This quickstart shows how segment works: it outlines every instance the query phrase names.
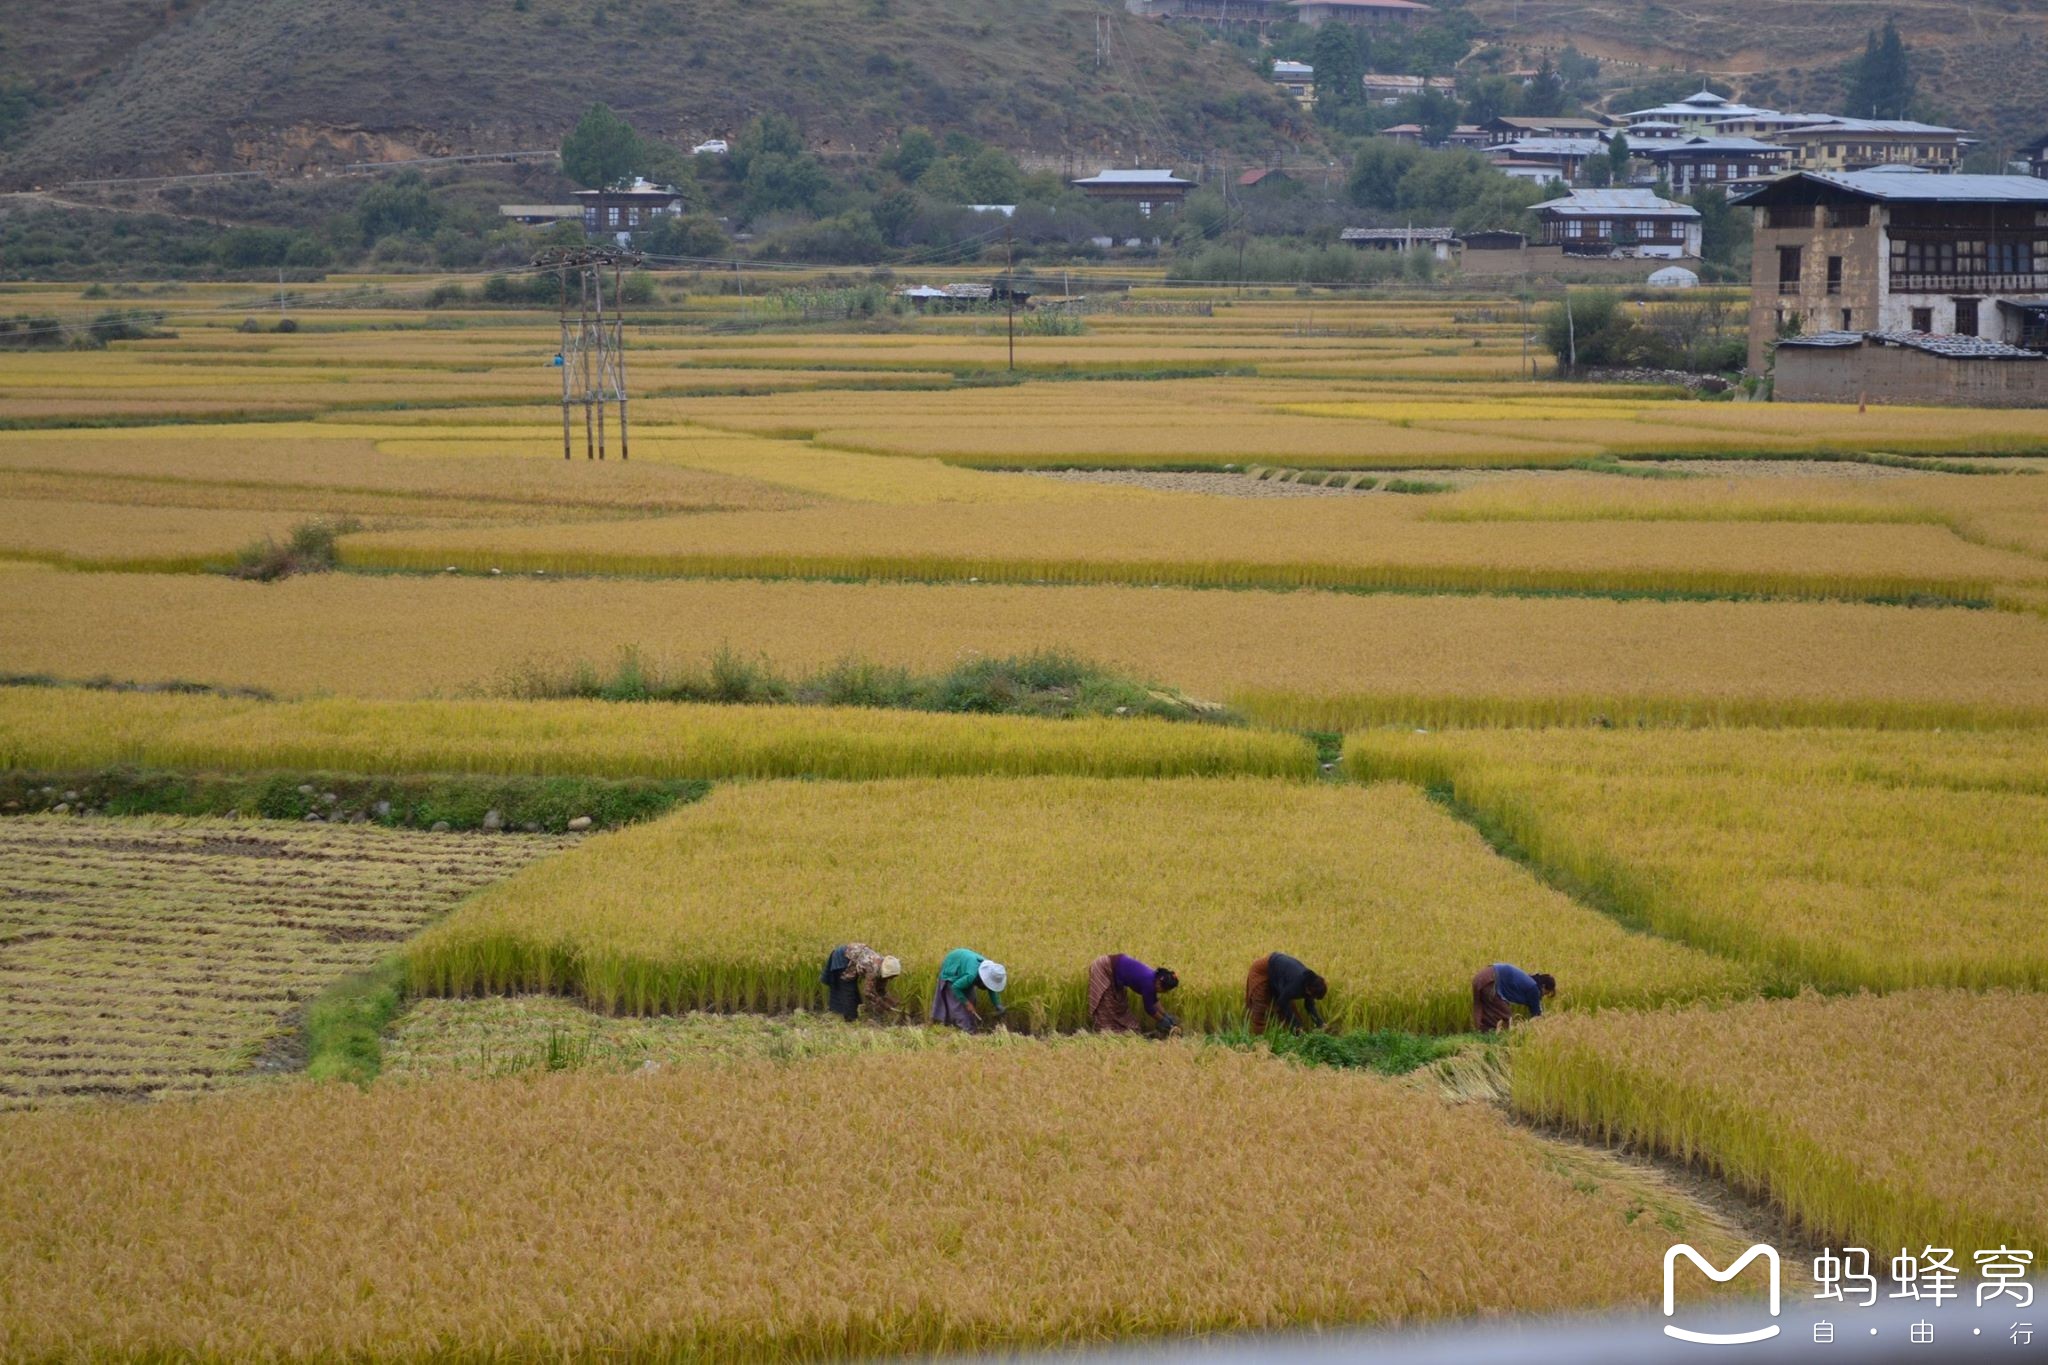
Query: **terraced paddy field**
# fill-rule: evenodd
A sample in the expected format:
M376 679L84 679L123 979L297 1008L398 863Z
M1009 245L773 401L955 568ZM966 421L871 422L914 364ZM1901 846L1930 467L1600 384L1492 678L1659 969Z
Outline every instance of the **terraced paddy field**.
M1846 731L1746 731L1610 734L1554 730L1430 735L1364 732L1350 738L1347 763L1363 779L1405 778L1444 791L1556 880L1597 898L1617 915L1683 941L1835 990L1943 986L2045 988L2048 977L2048 740L2038 732L1904 735Z
M598 840L473 900L409 949L412 984L423 994L565 991L609 1012L670 1013L694 1009L775 1011L823 1005L817 970L820 936L843 932L903 958L905 998L928 1004L943 954L965 943L1010 967L1009 1007L1022 1027L1072 1029L1087 1024L1087 963L1108 943L1179 972L1184 983L1168 1007L1194 1029L1242 1019L1246 967L1275 950L1315 963L1335 985L1326 1009L1344 1027L1450 1032L1470 1025L1470 967L1492 953L1548 964L1572 978L1579 1007L1693 998L1746 990L1746 973L1712 957L1624 930L1539 885L1417 794L1397 784L1363 790L1259 781L964 780L869 784L766 784L722 790L690 811Z
M1961 1270L1973 1273L1975 1251L2009 1247L2028 1252L2048 1241L2048 1188L2010 1153L2038 1150L2048 1099L2048 1068L2031 1036L2038 994L1911 991L1889 996L1755 1002L1735 1007L1569 1019L1533 1034L1515 1061L1514 1104L1523 1112L1607 1139L1638 1144L1710 1166L1730 1181L1786 1210L1814 1235L1840 1245L1950 1247ZM1868 1095L1910 1091L1912 1103L1870 1105Z
M0 602L0 666L18 674L257 687L285 696L483 697L515 688L531 673L610 667L630 648L652 664L699 664L723 649L790 669L821 668L850 657L897 668L934 669L1029 648L1061 649L1279 724L1331 731L1397 720L1413 724L1752 720L1966 727L2048 716L2048 621L2017 612L1925 609L1863 604L1232 592L1114 586L947 585L713 580L638 582L437 575L431 578L329 574L258 586L207 575L81 574L17 567Z
M289 1043L298 1026L290 1011L335 980L371 964L468 893L559 847L561 840L512 835L487 840L366 828L237 821L72 820L46 817L0 820L0 1109L93 1098L141 1099L218 1087L250 1072L266 1048Z
M1239 296L1083 272L1080 332L1021 336L1013 374L1000 316L812 322L769 279L661 279L631 328L632 459L563 460L550 314L425 303L436 281L341 279L307 287L280 334L266 285L120 291L178 335L91 351L0 352L0 764L14 793L59 774L187 806L331 772L357 806L399 786L447 804L514 787L557 830L609 779L639 782L580 842L262 821L0 817L0 1105L0 1211L0 1356L18 1357L816 1359L1652 1305L1663 1248L1687 1239L1720 1263L1755 1241L1813 1239L2032 1241L2043 1232L2039 1068L2024 1055L2042 988L2048 813L2048 429L2040 412L1808 407L1689 396L1676 386L1562 381L1524 355L1521 303L1464 292ZM900 995L922 1008L941 954L964 943L1008 963L1011 1029L972 1037L823 1016L825 954L856 938L904 958ZM1179 970L1180 1041L1082 1039L1088 962L1118 950ZM1334 1033L1256 1041L1240 1030L1249 961L1279 949L1325 972ZM1541 1021L1470 1040L1473 972L1501 960L1559 977ZM345 1026L347 1083L278 1080L306 1045L289 1014L316 992ZM115 299L0 284L0 309L88 320ZM1096 682L1023 687L1001 669L1048 650ZM768 681L833 675L831 701Z

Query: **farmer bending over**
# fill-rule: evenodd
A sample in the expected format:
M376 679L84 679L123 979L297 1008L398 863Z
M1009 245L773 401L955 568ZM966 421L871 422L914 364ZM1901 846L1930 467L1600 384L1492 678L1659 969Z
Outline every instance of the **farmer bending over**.
M899 958L880 954L866 944L855 942L836 947L828 957L821 978L828 989L829 1007L850 1023L855 1021L862 1005L866 1006L869 1018L874 1020L907 1018L909 1011L891 995L890 982L902 973Z
M1246 984L1245 999L1251 1030L1256 1033L1266 1030L1269 1011L1293 1031L1300 1032L1304 1027L1303 1010L1308 1024L1319 1029L1324 1026L1316 1003L1326 997L1328 988L1324 978L1290 955L1275 952L1257 960L1251 965Z
M1088 976L1088 1004L1090 1025L1095 1031L1107 1033L1132 1033L1141 1031L1141 1021L1132 1013L1128 992L1138 993L1145 1013L1161 1036L1169 1034L1179 1025L1176 1018L1159 1007L1158 995L1177 989L1178 976L1168 968L1155 969L1126 954L1100 956L1090 964Z
M986 992L991 1010L998 1021L1005 1011L1001 998L1008 977L1004 967L969 949L957 948L946 954L941 964L930 1015L931 1022L954 1027L970 1032L978 1031L985 1021L972 1000L977 987Z
M1473 1029L1482 1033L1509 1029L1512 1023L1512 1005L1524 1005L1531 1019L1542 1016L1542 1000L1556 993L1556 979L1547 973L1530 974L1511 964L1497 963L1480 970L1473 979Z

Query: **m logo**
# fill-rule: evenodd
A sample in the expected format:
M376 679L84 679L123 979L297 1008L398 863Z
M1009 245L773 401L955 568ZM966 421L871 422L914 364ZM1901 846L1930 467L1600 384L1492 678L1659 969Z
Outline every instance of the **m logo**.
M1769 1315L1775 1319L1781 1312L1781 1269L1779 1256L1773 1247L1765 1244L1754 1244L1725 1270L1718 1270L1688 1244L1677 1244L1668 1249L1663 1260L1663 1310L1666 1318L1675 1314L1674 1270L1680 1256L1689 1260L1713 1282L1722 1283L1732 1280L1760 1256L1767 1261L1769 1276ZM1749 1332L1722 1334L1696 1332L1666 1323L1663 1329L1666 1336L1690 1342L1714 1345L1737 1345L1763 1341L1779 1334L1780 1328L1776 1323Z

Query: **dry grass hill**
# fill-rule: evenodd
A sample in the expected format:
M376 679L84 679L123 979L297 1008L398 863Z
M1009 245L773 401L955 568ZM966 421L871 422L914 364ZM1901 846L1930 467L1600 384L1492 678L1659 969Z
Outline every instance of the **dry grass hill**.
M1231 52L1077 0L154 0L12 0L0 9L0 85L36 90L38 106L5 155L9 182L250 167L288 172L327 162L553 146L591 99L606 99L647 132L682 141L731 132L764 110L792 113L824 152L870 149L912 123L968 132L1018 152L1128 165L1134 158L1180 161L1201 148L1267 149L1305 136L1299 113ZM1114 15L1113 62L1097 66L1096 15Z

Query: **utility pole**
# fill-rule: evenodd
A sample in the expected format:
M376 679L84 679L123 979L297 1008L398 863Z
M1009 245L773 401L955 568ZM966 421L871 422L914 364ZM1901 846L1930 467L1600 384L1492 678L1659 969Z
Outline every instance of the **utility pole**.
M1012 243L1012 230L1007 222L1004 230L1006 257L1005 284L1008 324L1008 367L1011 372L1015 370L1015 332L1014 327L1015 305L1014 273Z
M564 460L571 459L571 404L580 402L585 410L586 459L604 460L607 456L604 409L607 402L618 404L622 461L629 458L621 276L623 266L641 264L642 256L607 245L548 249L534 259L534 268L556 270L559 280L561 347L555 361L562 371L562 389ZM604 309L603 275L607 267L613 274L613 312L608 318ZM569 307L568 279L573 272L578 280L577 311L572 317Z
M279 271L279 283L278 304L281 323L287 319L285 290L284 267L280 264Z

